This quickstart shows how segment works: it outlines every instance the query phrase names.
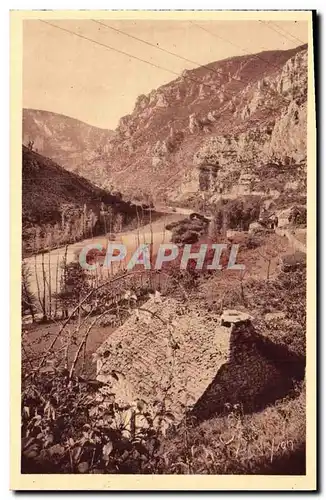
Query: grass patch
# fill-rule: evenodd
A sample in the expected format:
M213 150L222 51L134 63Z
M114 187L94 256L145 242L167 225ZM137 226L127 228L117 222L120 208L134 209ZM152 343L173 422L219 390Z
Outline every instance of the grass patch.
M165 461L165 473L180 474L184 473L199 474L305 474L305 388L303 384L297 388L296 397L288 397L282 400L258 413L250 415L242 415L239 404L229 408L226 402L226 416L211 419L195 427L185 423L176 436L172 437L165 443L162 451Z

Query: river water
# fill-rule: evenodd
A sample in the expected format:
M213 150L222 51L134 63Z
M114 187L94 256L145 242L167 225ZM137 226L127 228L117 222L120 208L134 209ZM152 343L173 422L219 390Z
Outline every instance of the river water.
M60 281L62 270L61 263L64 261L66 253L66 262L70 263L76 260L76 257L85 246L96 243L100 243L105 249L108 241L106 236L98 236L93 238L87 239L68 245L69 248L63 247L52 250L43 255L39 254L25 259L30 275L29 281L30 285L30 290L36 298L38 295L38 288L42 297L43 289L44 275L46 281L45 285L46 295L48 295L49 288L53 293L60 290ZM147 224L139 228L116 234L115 242L124 244L127 250L127 256L124 262L127 262L136 249L140 244L153 243L153 253L156 254L160 244L171 242L171 232L164 228L168 224L183 219L192 210L183 209L179 211L163 214L161 218L156 219L151 225ZM119 269L122 267L119 262Z

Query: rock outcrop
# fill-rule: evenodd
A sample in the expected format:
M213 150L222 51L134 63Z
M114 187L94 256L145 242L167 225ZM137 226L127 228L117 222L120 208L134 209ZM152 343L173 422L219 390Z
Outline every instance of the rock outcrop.
M60 163L70 169L78 171L105 187L109 181L120 191L132 194L139 189L160 198L176 200L199 194L212 195L218 193L234 195L247 184L245 190L267 192L278 189L276 184L286 185L305 176L306 153L307 80L307 45L284 51L271 51L227 59L190 70L185 70L180 77L163 86L137 98L133 112L121 118L114 134L100 130L95 136L101 150L96 153L89 145L90 132L84 140L88 153L80 158L71 141L65 142L50 119L42 118L42 131L39 135L43 153L51 157L55 154L50 147L56 135L55 146L61 156L68 155L68 163L55 158ZM28 111L24 122L25 140L32 138L28 131L37 127L38 116ZM68 136L66 125L62 120L62 135ZM32 118L34 127L28 125Z
M231 58L191 70L185 70L179 78L137 99L133 112L120 120L117 132L110 144L110 175L122 191L133 191L137 187L151 191L156 198L162 196L177 199L207 191L212 194L221 192L232 195L238 192L267 191L276 188L267 184L266 170L271 169L274 183L277 178L284 184L293 182L298 176L298 168L304 174L306 157L307 69L307 46L302 46L286 51L272 51L254 55ZM207 171L208 181L203 181Z

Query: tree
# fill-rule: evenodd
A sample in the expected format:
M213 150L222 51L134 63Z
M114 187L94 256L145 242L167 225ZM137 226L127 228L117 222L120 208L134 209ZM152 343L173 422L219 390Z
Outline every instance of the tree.
M216 227L221 229L223 225L230 229L248 230L251 222L258 220L261 206L261 198L254 196L248 196L244 197L240 197L236 199L226 201L222 200L216 207L216 211L214 216Z
M21 298L22 316L28 311L31 315L33 323L35 320L35 299L30 289L30 277L31 275L26 263L23 260L22 267L21 288L22 286L21 294Z
M307 221L307 211L306 207L304 207L294 206L291 211L290 215L289 216L289 222L293 224L294 225L306 225Z
M68 317L68 312L69 308L76 306L79 302L83 294L87 293L89 289L89 285L87 279L85 271L81 266L78 260L76 260L68 264L64 262L62 267L64 267L61 281L60 290L58 297L62 305L63 315L64 317Z
M115 218L114 225L114 227L113 228L114 232L120 232L122 231L123 221L123 216L120 212L118 213L117 214Z

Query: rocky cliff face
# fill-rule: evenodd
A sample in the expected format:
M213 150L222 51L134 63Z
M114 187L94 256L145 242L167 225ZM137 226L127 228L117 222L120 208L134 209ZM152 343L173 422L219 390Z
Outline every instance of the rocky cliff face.
M108 130L97 128L75 119L59 114L45 111L30 109L23 109L23 144L26 146L30 145L35 151L51 159L68 170L74 172L87 178L95 184L103 184L103 178L105 178L105 171L106 165L103 161L107 154L109 149L109 145L113 132Z
M106 180L123 192L149 192L158 197L180 200L202 192L213 197L220 193L232 195L256 191L268 192L274 189L277 182L282 184L304 177L306 158L307 68L307 46L302 46L286 51L274 51L223 60L192 70L186 71L177 79L137 99L133 112L121 119L115 135L109 145L108 155L110 164Z
M95 128L84 123L58 114L33 110L24 110L24 144L34 140L33 149L104 188L115 189L131 196L149 194L155 198L182 201L198 196L213 200L221 195L234 196L256 192L272 194L295 184L304 193L306 158L307 79L307 45L286 51L273 51L222 60L191 70L185 70L179 78L137 99L132 113L121 118L115 132Z

